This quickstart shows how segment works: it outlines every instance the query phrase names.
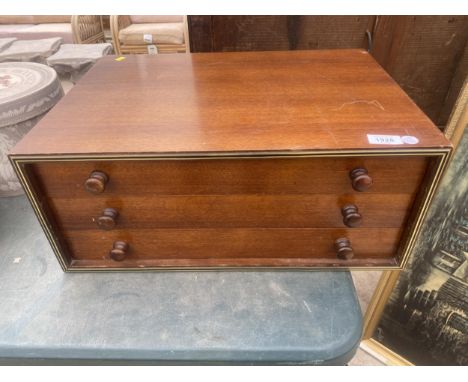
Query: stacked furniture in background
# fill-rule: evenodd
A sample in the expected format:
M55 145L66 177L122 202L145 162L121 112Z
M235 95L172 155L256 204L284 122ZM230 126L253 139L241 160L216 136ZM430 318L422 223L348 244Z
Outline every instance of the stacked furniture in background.
M88 43L105 42L101 16L87 15L61 16L56 15L52 16L0 16L0 38L15 38L25 40L31 40L55 37L61 37L64 43Z
M0 51L0 62L29 62L46 63L46 59L57 51L63 42L62 37L54 37L50 38L31 40L15 40L6 48Z
M13 42L17 40L15 37L8 37L4 38L0 38L0 52L1 52L8 48Z
M10 150L58 101L63 95L62 87L55 71L45 65L35 63L19 62L0 64L0 190L0 197L23 194L23 190L8 160L7 154Z
M75 44L63 44L57 52L51 56L47 58L47 64L51 67L55 69L61 80L68 80L75 84L96 62L96 61L104 56L112 53L112 44L108 43L103 43L99 44L83 44L79 45Z
M60 79L70 79L74 83L102 56L112 51L111 43L96 44L105 40L100 16L0 16L0 188L0 196L13 196L24 192L6 156L10 150L38 121L44 114L50 110L63 95L63 89ZM49 64L53 69L46 66L41 64ZM59 81L57 73L61 74Z
M110 17L110 25L115 52L118 54L141 53L152 53L151 48L156 46L158 53L166 53L189 52L189 42L187 20L187 16L122 16L116 15ZM156 53L156 49L152 52Z
M48 39L32 40L13 40L10 44L8 39L0 39L0 46L7 46L2 50L0 47L0 62L35 62L49 65L54 68L59 75L61 80L71 80L74 84L81 78L98 59L112 52L112 46L110 43L92 44L62 44L62 38L57 37Z

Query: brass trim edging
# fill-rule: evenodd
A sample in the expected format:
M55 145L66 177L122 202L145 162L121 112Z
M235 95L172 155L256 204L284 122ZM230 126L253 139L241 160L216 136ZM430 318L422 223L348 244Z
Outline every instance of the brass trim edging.
M410 254L416 242L417 237L421 229L429 208L437 187L440 183L443 174L451 158L451 151L445 155L441 156L431 182L421 202L419 211L418 211L416 220L413 224L410 230L409 239L407 239L403 252L402 258L400 262L400 268L403 269L406 265L409 259Z
M444 135L451 141L454 147L456 147L461 139L465 128L468 124L468 78L466 78L463 85L455 104L453 108L447 125L444 131Z
M226 267L222 266L204 267L142 267L144 268L136 267L128 268L82 267L75 266L73 267L68 267L65 271L70 273L81 272L163 272L167 271L198 272L206 272L221 271L225 272L248 271L256 272L260 271L271 272L285 272L293 270L296 271L309 272L330 270L337 271L350 271L369 270L369 267L355 266L330 266L326 267L322 266L297 267L277 266L272 267L264 266L250 266ZM379 270L385 271L391 269L398 271L398 267L389 266L384 268L372 267L372 270L378 271Z
M380 343L373 339L369 339L361 342L361 348L366 351L370 354L377 358L382 362L389 366L414 366L414 364L399 355ZM374 355L375 352L378 356Z
M374 156L437 156L451 151L450 147L436 149L400 149L396 151L379 149L343 150L313 151L288 151L266 152L248 152L234 153L218 152L198 154L194 153L160 153L156 154L146 153L133 154L129 153L115 154L101 154L97 155L81 154L77 155L65 154L22 155L20 154L9 154L10 160L25 162L40 161L89 161L114 160L118 161L133 160L202 160L233 159L254 159L277 158L298 158L321 157L339 157Z
M216 266L196 268L178 267L110 268L85 268L72 267L62 254L61 245L52 230L52 226L38 202L37 196L24 171L24 165L39 162L99 161L110 160L120 161L131 160L185 160L248 159L283 158L346 157L401 156L431 156L440 157L437 168L428 189L422 200L416 221L411 227L407 235L399 243L404 243L401 248L399 266L392 266L372 267L373 270L399 270L403 268L408 260L410 252L414 245L415 238L421 227L422 219L427 213L428 205L450 156L451 148L442 148L440 149L399 149L395 151L378 149L305 152L250 153L244 153L237 155L228 152L223 155L211 153L202 155L186 154L171 155L161 154L156 155L136 154L108 155L104 154L96 156L82 155L40 155L32 156L11 154L9 158L25 191L27 196L61 266L64 271L137 271L148 270L153 271L158 270L162 271L177 270L202 270L211 271L232 269L236 270L253 269L268 269L269 271L285 269L317 270L324 269L329 270L350 269L354 270L369 269L369 267L359 266L290 267L220 267Z
M396 270L386 270L381 276L372 296L371 300L367 308L364 318L363 333L362 338L365 340L371 339L381 316L386 303L397 281L401 271L400 269Z

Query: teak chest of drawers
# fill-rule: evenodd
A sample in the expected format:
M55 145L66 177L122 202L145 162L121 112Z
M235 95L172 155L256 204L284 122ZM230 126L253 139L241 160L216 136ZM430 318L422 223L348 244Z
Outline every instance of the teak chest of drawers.
M404 265L431 198L451 151L450 143L373 59L369 54L359 50L187 54L152 56L129 56L120 62L109 56L102 59L14 149L10 157L60 263L65 270L154 269L240 267L365 267L396 268Z

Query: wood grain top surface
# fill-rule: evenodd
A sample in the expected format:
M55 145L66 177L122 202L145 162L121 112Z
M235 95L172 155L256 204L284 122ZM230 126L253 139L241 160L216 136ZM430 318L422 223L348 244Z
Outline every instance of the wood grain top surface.
M13 155L69 154L74 155L126 154L195 155L226 153L237 155L247 154L333 150L442 148L451 146L442 134L367 52L358 50L174 54L150 56L144 55L132 55L119 62L112 55L102 58L59 103L32 130L12 151ZM420 141L416 144L384 145L369 144L367 134L413 136Z

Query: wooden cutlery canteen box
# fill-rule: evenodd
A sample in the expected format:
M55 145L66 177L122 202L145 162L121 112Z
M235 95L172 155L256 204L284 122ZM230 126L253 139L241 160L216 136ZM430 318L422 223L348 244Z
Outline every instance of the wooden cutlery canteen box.
M178 54L149 56L103 57L13 150L9 156L63 270L215 269L224 268L289 268L308 269L317 267L398 269L404 266L451 151L450 143L366 51L356 50Z

